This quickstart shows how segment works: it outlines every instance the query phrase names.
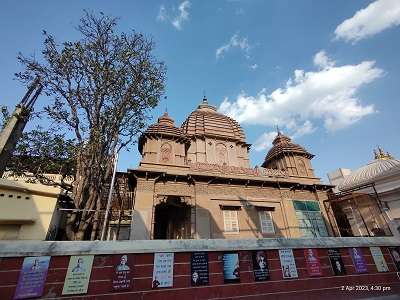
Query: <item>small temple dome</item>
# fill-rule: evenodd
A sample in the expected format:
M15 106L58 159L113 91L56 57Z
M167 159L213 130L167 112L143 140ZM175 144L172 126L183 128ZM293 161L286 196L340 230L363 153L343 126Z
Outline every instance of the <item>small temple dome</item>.
M240 143L246 144L246 140L244 132L238 122L231 118L220 113L218 113L216 107L209 105L207 99L204 98L202 102L195 111L194 110L183 123L181 127L184 133L189 137L203 137L205 136L226 139Z
M314 155L310 153L301 146L292 142L290 138L285 135L284 135L278 130L277 136L275 138L273 142L273 146L269 151L266 156L263 165L262 163L262 167L268 167L268 162L274 158L278 156L282 155L286 153L292 153L299 154L306 157L310 159L314 157Z
M142 154L143 146L145 142L148 137L168 137L176 139L181 139L185 143L189 143L189 139L185 135L182 130L182 129L174 126L174 120L169 116L166 111L159 119L158 117L158 122L149 126L143 134L139 138L138 145L138 149L141 155Z
M400 174L400 160L395 159L388 153L385 154L379 147L378 151L374 151L375 153L375 159L366 165L358 169L346 176L342 182L338 186L339 191L345 191L357 187L375 182L377 180L396 174Z

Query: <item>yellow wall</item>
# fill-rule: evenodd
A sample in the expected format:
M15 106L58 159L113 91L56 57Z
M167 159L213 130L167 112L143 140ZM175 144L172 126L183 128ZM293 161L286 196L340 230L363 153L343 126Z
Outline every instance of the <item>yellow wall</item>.
M38 184L27 183L23 181L10 180L6 179L0 179L0 239L39 240L44 240L46 236L51 220L57 201L58 196L60 193L60 188L46 186Z

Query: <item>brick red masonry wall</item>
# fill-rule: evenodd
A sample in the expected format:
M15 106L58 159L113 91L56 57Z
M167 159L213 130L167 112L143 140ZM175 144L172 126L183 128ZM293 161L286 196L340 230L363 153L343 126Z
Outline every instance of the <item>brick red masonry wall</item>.
M389 272L383 273L378 273L372 257L369 248L361 248L368 269L368 273L357 275L347 248L340 249L347 273L347 276L334 276L327 253L327 249L317 249L323 272L323 277L310 277L307 273L303 250L298 248L293 250L299 275L298 279L282 279L278 250L267 250L268 262L270 270L270 280L262 282L255 282L252 268L251 251L240 251L240 283L224 284L222 256L223 252L209 252L209 286L192 287L190 280L190 265L191 253L175 253L174 260L174 283L172 288L151 289L154 254L133 254L133 283L131 291L117 292L112 291L111 283L113 276L113 255L96 255L94 261L87 295L61 296L63 286L69 261L69 256L55 256L51 258L43 298L84 299L129 299L160 300L177 299L181 300L210 299L325 299L352 299L398 295L400 300L400 281L387 247L381 247L382 252L389 267ZM0 258L0 299L5 300L13 298L23 260L23 256L15 258ZM371 285L382 287L380 291L371 291Z

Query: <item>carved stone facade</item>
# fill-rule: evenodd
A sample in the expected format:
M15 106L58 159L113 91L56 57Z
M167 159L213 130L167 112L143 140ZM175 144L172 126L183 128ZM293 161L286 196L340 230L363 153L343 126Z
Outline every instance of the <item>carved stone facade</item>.
M138 168L129 171L135 184L135 201L132 226L131 239L188 238L242 238L324 236L332 233L322 202L326 198L326 191L331 188L322 184L314 175L311 163L312 155L299 145L293 144L289 138L279 133L262 167L250 168L248 153L250 146L246 141L243 130L236 121L219 113L204 99L197 109L189 115L180 128L174 126L174 120L166 114L159 118L157 123L150 126L139 139L139 150L142 155L142 159Z
M314 171L311 164L311 160L314 156L314 155L305 150L302 146L293 143L290 138L284 135L278 131L277 135L273 142L273 146L267 154L264 163L261 165L266 168L277 169L285 169L290 176L302 177L311 178L315 178Z
M250 145L246 143L244 133L239 124L234 120L217 112L215 107L208 104L205 98L195 111L190 114L181 127L184 132L192 141L187 154L189 163L204 163L240 167L249 168L248 150Z
M139 150L142 155L141 165L149 164L153 166L158 164L165 165L173 165L182 166L186 164L186 154L189 143L189 139L185 137L181 129L174 127L174 120L166 113L159 118L157 123L150 126L140 138L139 141Z

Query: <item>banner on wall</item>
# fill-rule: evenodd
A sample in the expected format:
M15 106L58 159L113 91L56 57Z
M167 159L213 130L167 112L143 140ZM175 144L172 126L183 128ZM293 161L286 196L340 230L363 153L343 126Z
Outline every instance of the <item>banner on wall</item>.
M23 262L18 281L15 294L13 299L22 299L34 297L38 297L42 296L43 291L45 282L47 275L50 260L50 256L40 256L38 257L25 257Z
M377 268L378 272L388 272L389 270L389 269L386 262L380 247L371 247L369 248L375 264Z
M240 282L240 274L239 259L239 255L236 251L235 253L224 253L223 256L223 264L224 282L227 283L233 283Z
M351 257L357 273L367 273L368 271L367 267L364 260L361 249L353 247L354 248L349 248L349 252Z
M94 255L84 255L80 256L71 256L70 259L66 276L62 292L62 295L80 294L87 293L88 286L90 278L93 263Z
M191 282L192 286L204 285L208 285L209 281L208 255L208 253L206 252L194 252L191 256Z
M297 278L298 276L297 270L293 253L292 249L279 249L279 254L281 265L283 277L285 279L293 278Z
M156 288L173 287L173 273L174 257L174 253L154 253L154 259L153 276L152 287Z
M117 291L118 290L126 290L131 289L132 267L131 268L133 259L132 256L125 254L121 255L118 255L114 257L114 267L112 285L112 289Z
M397 271L400 271L400 247L390 247L388 248L392 258L393 262L395 265L397 269Z
M340 252L338 249L328 249L328 256L330 260L331 265L335 275L337 276L341 275L345 275L346 273L343 261L342 260Z
M309 276L323 276L320 261L318 257L317 249L313 249L309 248L310 249L304 249L304 253L307 269Z
M269 279L269 269L267 261L267 256L265 251L253 251L252 255L253 269L255 281L264 281Z

